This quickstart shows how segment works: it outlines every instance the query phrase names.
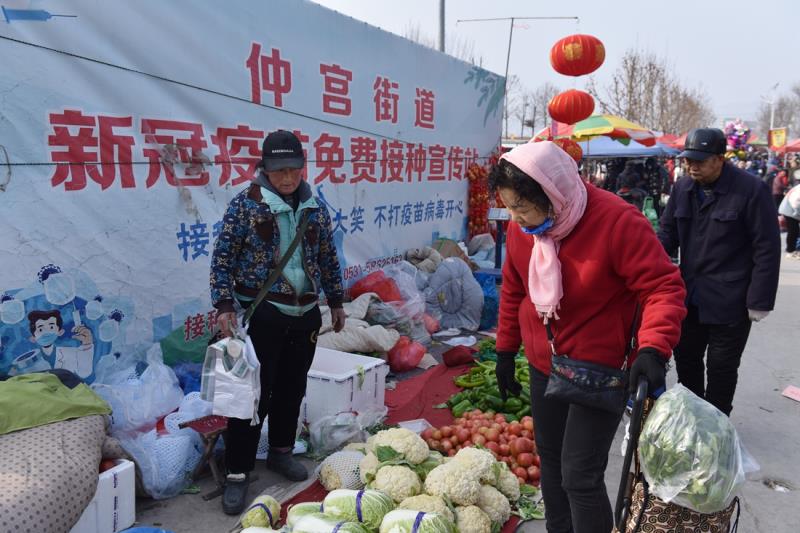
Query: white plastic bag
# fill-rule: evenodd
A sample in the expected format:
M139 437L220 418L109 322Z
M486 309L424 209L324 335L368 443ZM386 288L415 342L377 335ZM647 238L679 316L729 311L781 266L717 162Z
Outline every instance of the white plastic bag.
M260 381L260 364L251 340L249 336L243 335L244 340L228 338L223 339L208 347L203 369L201 388L201 398L212 403L212 414L231 418L250 419L253 426L259 423L258 406L261 392Z
M310 442L313 453L322 456L326 456L348 443L357 442L364 442L368 436L366 429L382 421L388 412L387 407L383 406L379 409L365 411L360 414L353 412L345 412L323 417L309 424Z

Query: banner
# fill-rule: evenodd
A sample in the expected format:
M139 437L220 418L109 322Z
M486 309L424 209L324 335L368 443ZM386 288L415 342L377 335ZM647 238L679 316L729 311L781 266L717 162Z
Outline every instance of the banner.
M781 128L769 129L768 139L768 143L770 150L776 150L782 148L786 145L788 132L786 127Z
M167 363L196 359L215 321L208 288L210 256L227 203L252 180L266 133L281 128L294 131L302 139L308 160L305 178L330 213L346 285L440 236L460 239L466 234L467 167L488 157L499 144L504 78L304 0L192 1L4 0L0 28L0 112L0 376L51 367L66 367L91 381L98 361L161 343Z

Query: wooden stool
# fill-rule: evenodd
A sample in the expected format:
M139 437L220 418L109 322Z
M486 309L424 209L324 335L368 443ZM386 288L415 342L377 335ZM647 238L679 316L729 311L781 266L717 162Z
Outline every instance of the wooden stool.
M203 442L204 447L203 454L198 465L192 475L192 479L196 480L207 464L211 471L214 480L217 486L214 490L202 496L204 500L208 501L222 494L225 483L225 478L214 456L214 450L219 438L227 429L227 418L216 415L210 415L179 424L180 429L188 427L196 431L200 436Z

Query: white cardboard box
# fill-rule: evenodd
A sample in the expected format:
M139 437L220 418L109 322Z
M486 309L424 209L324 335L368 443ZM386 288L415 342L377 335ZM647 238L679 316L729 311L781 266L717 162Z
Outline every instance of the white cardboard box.
M381 359L318 347L315 353L315 357L308 375L305 403L301 415L306 422L314 422L325 416L334 415L341 412L352 411L360 413L370 410L380 409L384 406L385 388L385 380L389 370L387 363Z
M104 472L100 473L96 492L94 497L84 511L77 524L71 529L70 533L115 533L131 527L135 520L135 470L133 462L121 459L115 461L116 466Z

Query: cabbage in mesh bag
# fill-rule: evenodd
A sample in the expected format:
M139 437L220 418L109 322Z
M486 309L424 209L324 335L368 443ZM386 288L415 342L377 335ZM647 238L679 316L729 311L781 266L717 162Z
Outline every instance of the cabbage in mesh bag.
M681 385L677 385L659 397L645 422L639 441L639 451L643 472L650 485L650 491L660 499L707 514L726 509L735 496L738 489L745 480L745 460L752 462L742 448L736 431L728 417Z
M359 522L368 528L373 530L379 527L384 516L394 509L394 503L391 497L379 491L371 490L350 490L343 489L330 492L323 501L323 511L326 515L343 520Z
M339 489L361 489L364 485L360 479L359 470L359 464L364 457L363 453L356 451L340 451L332 454L325 459L319 467L318 478L325 489L329 491Z
M381 523L379 533L455 533L456 529L453 522L436 513L429 513L411 510L396 510L387 514Z

